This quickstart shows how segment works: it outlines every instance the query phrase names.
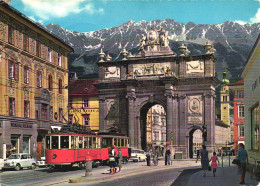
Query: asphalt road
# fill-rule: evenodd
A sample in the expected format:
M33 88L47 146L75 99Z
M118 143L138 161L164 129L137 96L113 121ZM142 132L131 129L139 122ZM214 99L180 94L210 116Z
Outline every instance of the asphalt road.
M116 185L125 186L140 186L138 185L147 186L167 186L172 185L177 177L178 177L179 173L183 168L180 168L176 169L172 169L164 170L148 173L135 175L112 180L110 180L103 182L95 184L91 184L91 185L96 186L118 186Z

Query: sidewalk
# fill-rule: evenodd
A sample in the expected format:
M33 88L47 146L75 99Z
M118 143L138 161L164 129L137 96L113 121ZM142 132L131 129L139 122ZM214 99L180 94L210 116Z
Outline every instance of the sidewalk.
M216 173L216 177L213 177L213 173L212 171L208 172L206 177L203 177L203 171L199 171L191 175L191 176L188 182L187 186L194 186L195 184L201 186L209 186L207 185L214 186L239 186L240 179L238 174L237 173L237 167L233 165L234 166L228 167L223 167L225 168L220 167L218 168ZM253 180L250 179L250 174L248 171L246 174L245 180L246 186L260 186L260 182Z
M81 178L80 176L69 179L70 183L82 183L89 184L97 182L101 182L106 180L110 180L117 179L123 177L131 176L136 175L142 173L142 174L147 173L151 173L151 172L163 170L168 169L184 168L191 167L196 167L200 165L194 161L189 160L185 161L173 161L173 165L167 166L164 165L164 161L159 161L159 165L157 166L148 166L147 167L146 162L133 163L129 164L123 164L122 172L111 175L110 176L109 171L108 172L109 167L100 168L96 169L93 169L93 172L89 173L90 174L86 177L85 178L82 174ZM181 171L178 173L181 174Z

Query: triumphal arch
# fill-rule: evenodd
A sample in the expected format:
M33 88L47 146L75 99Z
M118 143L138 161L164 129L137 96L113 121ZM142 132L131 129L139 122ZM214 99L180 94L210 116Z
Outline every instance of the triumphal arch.
M118 60L112 61L110 56L101 50L99 54L100 60L98 64L99 74L99 79L97 85L99 92L99 105L100 111L99 115L100 127L100 132L107 132L111 130L126 134L130 139L130 146L134 148L146 148L146 116L148 111L153 105L158 104L162 105L166 112L166 139L173 142L173 146L175 150L183 153L183 158L191 157L192 151L192 135L194 131L198 129L202 130L204 124L207 128L207 148L213 150L215 146L215 87L219 81L215 77L215 67L214 48L208 41L204 46L206 50L204 54L196 56L189 56L189 50L182 44L179 48L179 56L169 47L168 32L162 28L158 30L152 29L145 35L138 35L140 42L140 47L138 53L133 55L127 52L124 47L121 53L122 57Z

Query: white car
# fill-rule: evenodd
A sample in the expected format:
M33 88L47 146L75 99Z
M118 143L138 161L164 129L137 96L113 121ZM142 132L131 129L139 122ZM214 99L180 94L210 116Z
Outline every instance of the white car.
M47 166L45 162L45 157L40 157L40 158L37 162L37 166L39 167L43 167Z
M0 157L0 172L4 166L4 159L1 159Z
M17 153L19 154L14 154L10 155L7 159L4 160L4 167L2 168L12 168L16 170L20 170L22 168L28 168L35 169L37 165L36 160L31 157L32 156L26 153Z
M139 162L140 161L146 161L146 155L144 151L144 150L137 149L133 149L132 151L131 149L131 155L130 160Z

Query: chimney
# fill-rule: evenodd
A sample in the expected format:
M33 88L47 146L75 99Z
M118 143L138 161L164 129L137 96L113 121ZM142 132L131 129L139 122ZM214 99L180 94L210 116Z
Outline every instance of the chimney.
M10 1L12 0L1 0L6 3L10 6Z

